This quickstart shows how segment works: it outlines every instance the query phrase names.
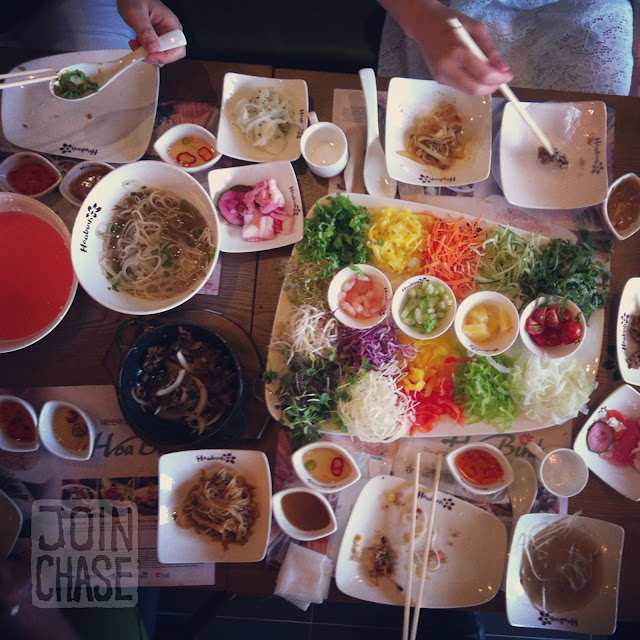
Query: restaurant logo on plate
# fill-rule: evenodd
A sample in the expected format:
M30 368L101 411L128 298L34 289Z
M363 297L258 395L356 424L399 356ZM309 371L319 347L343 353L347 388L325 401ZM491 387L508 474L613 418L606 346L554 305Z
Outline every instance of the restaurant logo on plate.
M135 502L123 501L115 505L113 500L96 500L88 505L86 500L46 500L35 500L32 506L32 550L31 557L32 601L35 606L43 608L102 607L134 607L137 603L138 571L138 511Z

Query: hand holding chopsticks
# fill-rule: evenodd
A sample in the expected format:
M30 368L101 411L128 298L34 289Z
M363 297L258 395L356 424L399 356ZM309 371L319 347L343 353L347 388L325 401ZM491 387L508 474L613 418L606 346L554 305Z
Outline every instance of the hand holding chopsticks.
M430 553L438 490L442 465L443 453L437 452L436 468L432 490L432 498L421 566L418 585L418 593L415 600L415 608L411 630L410 640L415 640L418 626L427 567ZM415 529L415 523L417 507L417 500L420 471L420 454L418 452L416 462L416 477L414 483L414 491L412 504L413 508L409 552L407 593L405 595L405 606L403 630L403 640L407 640L407 636L411 598Z
M549 155L553 158L557 152L548 138L531 117L520 101L507 84L502 84L498 87L503 94L514 106L519 114L527 124L539 140ZM488 61L486 56L462 24L458 18L449 18L448 22L457 37L479 60Z

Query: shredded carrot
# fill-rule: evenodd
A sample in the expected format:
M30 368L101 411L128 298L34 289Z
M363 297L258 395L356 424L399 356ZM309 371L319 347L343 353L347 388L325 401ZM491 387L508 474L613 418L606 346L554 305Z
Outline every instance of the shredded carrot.
M423 273L441 278L451 287L458 300L463 299L476 290L476 280L479 262L483 254L481 246L485 239L487 230L481 228L479 219L472 223L462 218L455 218L451 217L447 219L435 219L432 223L423 245L422 258L422 269Z

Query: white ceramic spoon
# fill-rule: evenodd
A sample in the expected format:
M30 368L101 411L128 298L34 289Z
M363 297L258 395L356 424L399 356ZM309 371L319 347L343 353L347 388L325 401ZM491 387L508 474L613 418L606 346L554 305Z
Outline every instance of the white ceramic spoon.
M75 63L60 70L50 82L50 91L58 99L75 102L93 97L130 67L148 56L144 48L140 47L121 58L112 61L95 63ZM86 75L89 80L96 82L99 86L99 90L77 98L65 98L56 94L54 87L57 86L58 77L63 74L75 70L80 71ZM175 30L159 36L160 52L186 45L186 39L182 31Z
M364 93L367 118L367 143L364 164L364 182L369 195L392 198L396 196L397 182L387 173L385 154L380 141L378 121L377 100L377 89L374 71L370 68L366 68L359 71L362 87Z

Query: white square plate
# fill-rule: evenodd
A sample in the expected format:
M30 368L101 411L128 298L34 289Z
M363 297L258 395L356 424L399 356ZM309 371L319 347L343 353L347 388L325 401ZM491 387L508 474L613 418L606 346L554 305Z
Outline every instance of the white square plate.
M507 103L504 110L500 135L500 169L503 192L508 203L527 208L550 209L584 208L604 201L608 191L606 152L606 110L604 102L584 102L556 103L547 102L543 103L522 103L524 107L557 149L566 155L570 166L565 170L553 165L542 165L538 158L538 150L541 144L511 103Z
M604 459L600 454L590 451L587 445L587 434L591 426L596 422L605 418L608 410L616 410L625 416L640 420L640 393L629 385L623 385L610 394L588 419L578 434L573 447L585 461L589 469L615 490L631 500L640 501L640 473L632 466L617 466Z
M358 497L345 531L336 564L336 584L343 593L366 601L403 606L405 595L396 585L404 586L407 582L409 528L411 520L410 507L413 484L399 477L382 475L370 479ZM432 548L442 557L438 570L428 571L421 606L428 608L445 608L475 606L491 600L499 590L502 578L506 553L506 529L496 516L452 495L438 491ZM379 543L382 536L387 537L391 546L397 553L397 566L388 578L381 578L376 585L370 576L367 562L357 559L358 554L366 553L366 548ZM418 506L426 516L430 511L431 494L420 490ZM427 515L421 537L416 534L416 550L423 549ZM419 577L415 573L412 582L413 598L417 597Z
M220 251L231 253L239 253L259 251L281 247L297 242L302 239L304 219L300 191L294 169L289 161L279 161L210 171L208 177L210 194L220 222ZM235 186L240 185L252 186L269 178L275 178L277 184L285 199L287 212L294 217L294 224L291 234L279 234L272 240L250 242L242 239L242 227L230 225L220 213L217 207L217 203L221 193Z
M242 562L259 562L265 557L270 532L271 520L271 476L268 462L264 453L257 451L213 449L172 452L159 458L159 508L158 531L158 558L161 563ZM207 470L217 468L222 465L243 476L246 482L255 488L254 497L259 512L245 545L229 544L226 551L220 541L209 536L198 534L194 528L186 529L177 525L173 515L183 498L196 481L201 469Z
M626 358L640 350L640 344L631 339L628 334L628 327L631 315L636 315L640 314L640 277L629 278L625 286L619 303L618 318L616 329L617 360L623 381L637 386L640 385L640 368L634 370L628 366Z
M296 161L301 155L300 138L307 125L308 113L308 89L305 80L265 78L235 73L226 73L224 77L221 108L217 138L219 152L229 157L252 162ZM235 109L239 100L243 98L250 99L258 94L259 89L270 89L278 91L289 100L300 126L291 128L287 137L287 142L282 152L275 154L253 146L239 128L232 123L236 120Z
M588 532L597 540L604 555L602 586L600 593L587 607L578 611L559 613L549 613L542 611L533 605L520 583L520 570L526 533L534 529L543 528L545 524L551 524L560 517L554 514L527 514L520 518L515 529L509 557L506 580L506 604L509 623L514 626L521 627L552 629L575 633L588 633L596 635L608 635L613 633L616 627L619 579L624 537L624 530L620 526L604 521L578 516L577 521L582 531Z
M2 128L8 141L20 147L55 155L117 163L126 163L138 160L146 151L153 132L158 96L159 72L156 66L142 63L133 66L93 98L77 102L60 100L51 94L47 82L2 90ZM100 62L116 59L126 54L129 50L99 50L68 53L45 57L27 62L11 71L50 67L57 70L77 62Z
M385 130L385 150L387 170L394 179L408 184L445 186L466 185L483 180L489 176L491 156L491 96L471 96L431 80L418 80L402 78L394 78L390 81L387 102ZM443 102L452 102L463 121L463 129L459 137L465 145L465 157L454 162L450 168L443 170L436 167L429 167L409 158L402 156L398 152L406 148L405 136L417 117L428 114Z

